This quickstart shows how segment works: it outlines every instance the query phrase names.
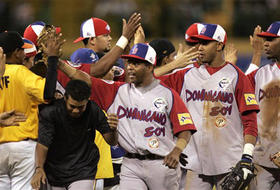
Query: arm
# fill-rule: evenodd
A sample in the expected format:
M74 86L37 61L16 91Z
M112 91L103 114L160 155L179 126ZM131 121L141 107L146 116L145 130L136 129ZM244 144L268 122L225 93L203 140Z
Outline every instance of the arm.
M45 146L39 143L38 142L36 146L35 161L35 167L36 165L35 173L32 178L31 182L32 188L37 189L41 188L40 187L40 185L41 181L44 185L46 182L46 175L44 169L44 165L46 158L48 150L48 147Z
M3 50L1 46L0 49L0 79L2 77L5 71L6 57L6 56L3 52Z
M176 58L175 60L170 63L154 69L154 75L157 77L167 74L173 71L174 69L183 68L190 64L192 64L196 62L196 58L198 57L198 51L193 52L196 48L194 47L187 50Z
M19 122L23 122L26 121L27 118L26 117L23 113L17 112L15 110L11 110L13 111L5 112L0 114L0 125L1 127L6 126L19 126Z
M229 43L231 44L226 45L224 52L225 61L228 62L233 63L231 64L236 65L237 59L237 50L234 45L235 44Z
M178 134L178 138L175 146L171 152L166 156L165 156L163 164L169 167L170 168L176 168L179 162L179 159L180 155L188 143L190 139L191 135L191 132L189 131L183 131Z
M125 19L123 19L123 30L122 35L115 46L99 60L96 64L92 64L90 70L90 75L99 78L105 76L107 73L112 67L123 52L128 43L133 36L136 30L140 25L140 21L141 19L140 14L134 13L129 19L127 23Z
M80 70L78 70L73 67L72 67L63 61L61 60L59 60L59 64L58 66L59 70L60 70L64 73L71 79L83 80L84 81L85 81L90 87L92 83L91 80L90 76L86 73ZM94 65L93 63L92 65Z
M111 131L111 132L103 134L103 136L105 140L109 145L113 146L117 145L118 141L117 127L118 125L118 118L116 114L108 114L107 117L107 121L110 127Z
M259 67L261 62L261 58L263 47L263 42L264 44L263 38L257 36L258 33L261 33L261 28L262 27L258 26L256 27L255 27L254 31L253 36L250 36L250 43L253 48L253 54L251 63L257 66L258 67Z
M62 34L61 34L57 36L49 34L50 39L41 44L44 52L48 57L48 64L46 77L46 81L44 91L44 99L47 100L54 98L55 88L56 90L57 74L57 69L58 57L61 51L61 47L65 41L65 40L60 39L62 38Z

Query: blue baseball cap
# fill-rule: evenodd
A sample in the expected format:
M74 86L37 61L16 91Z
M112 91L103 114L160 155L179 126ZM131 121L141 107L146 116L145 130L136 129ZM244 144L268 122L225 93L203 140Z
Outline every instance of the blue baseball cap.
M89 64L97 62L99 60L98 56L92 49L86 48L81 48L77 50L71 55L70 60L71 58L71 62L78 64L80 63Z
M204 25L200 32L196 35L191 36L192 39L199 39L213 41L223 42L221 43L226 44L227 36L226 31L220 25L216 24L204 24Z
M156 53L155 51L150 45L142 43L138 43L133 46L128 55L122 55L121 57L125 59L133 58L136 59L145 61L151 63L152 65L156 65Z
M269 27L266 32L262 32L258 34L257 35L261 37L279 37L280 35L280 21L275 21L277 22L272 23Z

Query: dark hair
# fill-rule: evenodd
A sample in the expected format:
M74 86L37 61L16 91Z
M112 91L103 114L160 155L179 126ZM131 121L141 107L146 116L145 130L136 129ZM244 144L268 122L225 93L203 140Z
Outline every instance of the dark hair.
M77 101L81 101L86 100L90 97L91 93L91 89L86 82L79 80L70 80L66 86L65 91L65 96L67 100L71 95L71 98Z
M85 46L88 44L89 38L86 38L81 41L83 42Z
M156 66L161 66L163 58L167 56L168 56L175 51L175 47L174 46L169 40L165 39L155 39L157 40L153 40L148 44L152 47L153 47L156 52L157 57L156 58Z

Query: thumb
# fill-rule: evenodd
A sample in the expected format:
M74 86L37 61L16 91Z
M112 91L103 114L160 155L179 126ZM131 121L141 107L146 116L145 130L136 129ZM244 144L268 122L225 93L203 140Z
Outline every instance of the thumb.
M126 20L123 18L122 17L123 27L126 26Z
M12 115L15 113L15 110L10 110L12 111L8 111L7 114Z

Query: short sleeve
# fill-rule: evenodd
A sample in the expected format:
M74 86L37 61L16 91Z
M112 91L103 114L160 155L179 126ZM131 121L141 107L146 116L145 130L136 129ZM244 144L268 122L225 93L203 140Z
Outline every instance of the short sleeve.
M256 99L255 92L250 81L247 76L242 73L239 73L239 78L237 83L235 92L235 96L240 113L242 114L247 111L259 111L259 107L257 102Z
M54 138L55 132L55 123L54 118L51 117L52 113L52 106L48 106L39 112L39 125L38 138L38 142L43 145L47 147L49 147L52 143Z
M158 77L156 77L169 87L174 89L176 92L180 94L183 86L185 73L191 68L187 68L187 69L180 70L176 72L171 74L165 75Z
M27 69L22 69L20 70L22 79L21 80L26 92L30 96L36 101L39 103L43 103L44 101L44 91L46 79L39 76Z
M91 99L92 100L98 104L103 110L107 111L107 110L110 106L114 100L120 86L126 83L120 82L108 81L93 77L91 77L92 84L92 88ZM105 97L106 94L106 99Z

